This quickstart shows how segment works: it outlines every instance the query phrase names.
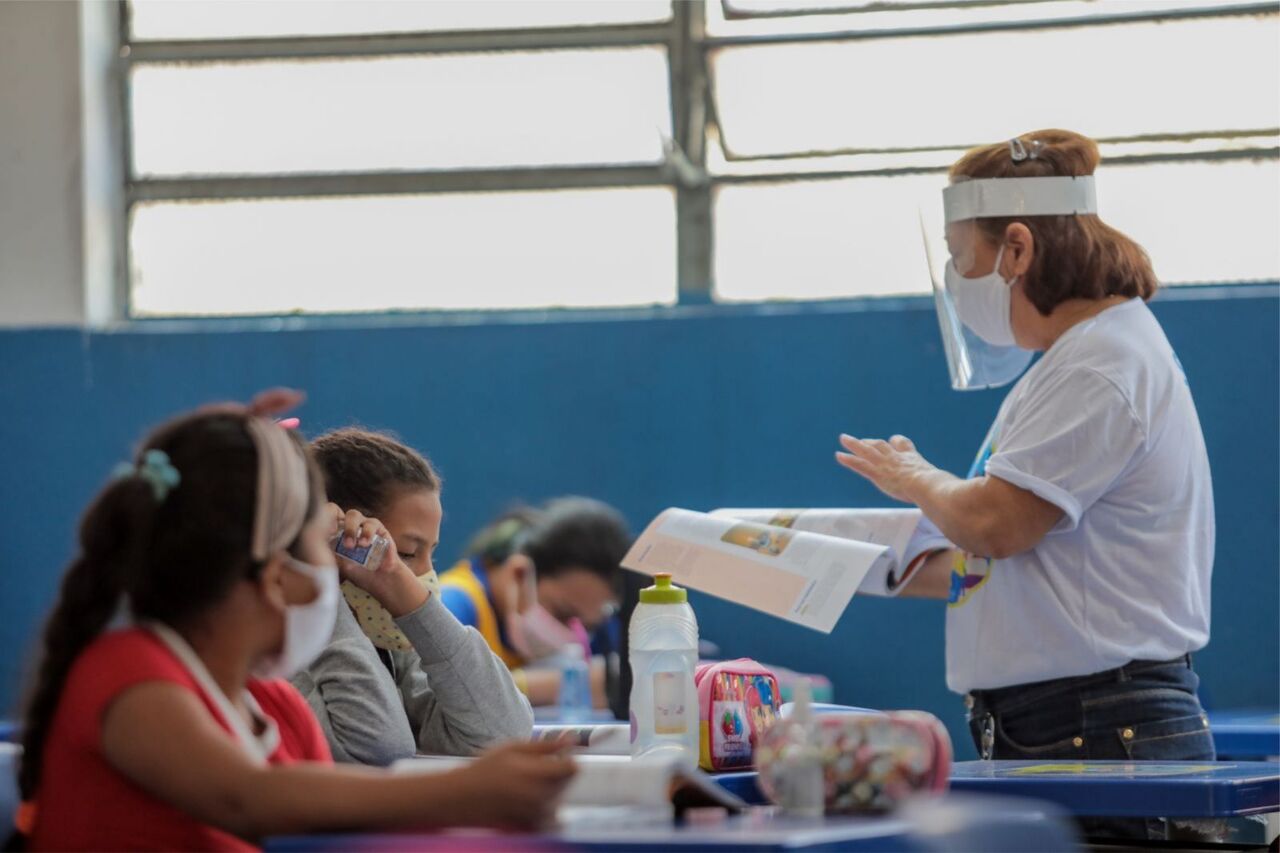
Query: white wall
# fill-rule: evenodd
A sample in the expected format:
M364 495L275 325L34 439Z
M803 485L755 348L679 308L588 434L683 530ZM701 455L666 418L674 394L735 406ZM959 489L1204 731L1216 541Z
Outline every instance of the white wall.
M38 0L0 1L0 326L44 326L107 322L114 307L111 292L118 280L114 235L118 225L116 211L122 193L119 161L110 152L116 149L109 73L112 59L114 2L89 0L85 3Z

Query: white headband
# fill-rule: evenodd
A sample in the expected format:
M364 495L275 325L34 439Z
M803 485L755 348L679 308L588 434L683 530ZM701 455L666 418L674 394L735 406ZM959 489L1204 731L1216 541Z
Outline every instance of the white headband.
M946 223L979 218L1022 216L1097 214L1097 206L1094 176L1065 176L975 179L952 184L942 191Z
M285 548L296 538L306 520L308 507L308 477L305 461L296 444L283 427L262 417L252 416L247 419L247 428L258 455L258 472L251 554L255 560L265 561L274 553Z

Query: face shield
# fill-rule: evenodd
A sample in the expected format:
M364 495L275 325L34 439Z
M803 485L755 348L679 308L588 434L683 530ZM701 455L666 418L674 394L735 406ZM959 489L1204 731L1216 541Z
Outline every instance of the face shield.
M1011 282L1006 282L997 272L1003 247L998 247L994 261L983 259L992 269L979 269L979 253L987 240L978 227L977 219L1051 215L1096 214L1096 201L1093 176L974 179L959 181L943 189L942 217L935 215L936 206L922 206L921 221L926 255L952 387L956 390L977 390L1004 386L1018 377L1030 363L1034 353L1017 347L1013 339L1010 310Z

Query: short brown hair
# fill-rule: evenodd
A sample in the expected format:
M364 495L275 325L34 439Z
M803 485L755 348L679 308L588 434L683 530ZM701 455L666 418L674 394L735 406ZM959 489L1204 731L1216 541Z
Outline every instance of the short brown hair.
M978 230L995 242L1000 244L1010 223L1023 223L1034 236L1036 251L1023 283L1028 298L1041 314L1047 316L1060 304L1071 299L1101 299L1112 296L1152 298L1159 286L1146 251L1130 238L1105 223L1095 214L977 219ZM950 179L1028 177L1093 175L1100 159L1096 142L1082 135L1061 129L1048 129L1023 134L1018 139L1032 156L1017 162L1012 158L1010 141L969 150L950 170Z
M344 510L356 510L371 516L381 516L400 491L407 489L439 492L442 486L442 478L426 457L397 440L393 434L351 427L328 432L313 440L311 449L324 477L325 487L329 499Z

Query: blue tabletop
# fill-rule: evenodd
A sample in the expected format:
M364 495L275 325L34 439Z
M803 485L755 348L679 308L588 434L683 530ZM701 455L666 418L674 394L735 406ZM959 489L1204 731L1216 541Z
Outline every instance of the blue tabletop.
M1220 757L1243 759L1255 759L1280 756L1280 714L1275 711L1224 711L1208 713L1216 750Z
M1186 817L1226 817L1278 811L1280 807L1280 764L1272 762L1138 763L1110 762L974 762L956 763L951 774L952 792L990 793L1039 799L1053 802L1078 815ZM716 774L715 782L750 804L766 803L755 772Z
M1268 762L1102 762L973 761L956 763L951 774L951 791L1013 795L1051 801L1080 816L1218 818L1280 811L1280 764Z
M662 821L639 823L621 818L621 826L604 823L569 827L538 835L499 835L493 832L471 831L418 834L319 835L270 838L265 845L267 851L352 851L356 853L381 853L385 851L591 850L614 851L761 851L824 850L917 853L982 849L989 851L1020 851L1031 849L1046 853L1076 849L1074 833L1063 815L1052 807L999 798L974 798L961 795L921 803L891 817L853 817L807 820L780 816L762 808L738 817L709 819L673 825Z

